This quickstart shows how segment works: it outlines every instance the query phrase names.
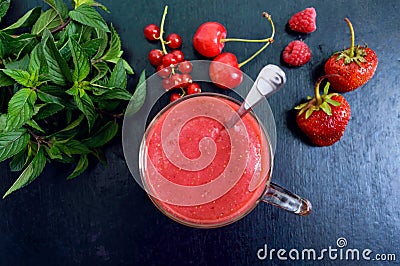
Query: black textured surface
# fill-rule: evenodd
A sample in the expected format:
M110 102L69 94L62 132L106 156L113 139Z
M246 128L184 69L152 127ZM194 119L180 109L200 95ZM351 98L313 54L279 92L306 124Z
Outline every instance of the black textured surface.
M264 38L269 27L261 17L261 11L267 11L272 15L277 30L275 43L242 70L254 78L265 63L280 64L280 54L285 45L299 36L286 32L286 23L292 14L309 6L314 6L317 11L318 30L304 38L314 55L306 66L296 69L284 68L288 77L287 86L269 100L276 119L278 139L273 180L306 197L313 203L313 213L308 217L299 217L262 203L249 215L235 224L219 229L201 230L184 227L163 216L151 203L131 177L124 161L120 139L115 140L106 150L109 166L95 165L84 175L71 181L64 180L71 168L65 169L58 165L49 165L42 176L29 186L0 201L0 265L207 265L259 265L280 264L279 259L258 261L256 251L267 243L268 248L300 249L307 248L321 249L335 246L339 237L347 238L348 248L370 249L375 253L396 253L396 263L400 263L400 139L400 77L400 19L400 2L396 0L283 1L279 0L261 1L171 1L166 26L167 31L181 34L184 42L183 51L188 59L197 59L190 42L198 25L206 21L218 21L225 25L230 37ZM378 54L379 64L375 76L366 86L345 95L352 108L352 117L342 140L331 147L320 148L309 146L295 126L291 109L312 92L313 83L323 70L323 64L332 52L349 46L348 28L343 20L347 15L354 25L357 43L367 42ZM149 23L159 23L165 1L104 1L112 12L106 16L120 33L127 58L138 73L145 67L152 74L152 69L146 58L148 51L157 46L147 42L142 35L142 28ZM11 12L2 24L7 24L33 6L42 5L41 1L13 0ZM240 62L257 49L258 45L227 43L225 50L236 53ZM1 163L0 193L5 193L18 175L9 171L7 163ZM319 263L346 265L351 262L338 259L334 261L327 258ZM291 261L292 264L313 264L312 261ZM360 260L350 265L364 265ZM137 75L130 83L135 85Z

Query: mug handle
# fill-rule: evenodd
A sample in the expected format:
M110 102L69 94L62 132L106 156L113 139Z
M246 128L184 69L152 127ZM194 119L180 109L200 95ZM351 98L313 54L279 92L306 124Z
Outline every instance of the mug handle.
M273 205L295 214L302 216L305 216L311 213L312 207L311 203L308 200L297 195L274 183L271 182L269 186L264 194L260 199L265 202Z

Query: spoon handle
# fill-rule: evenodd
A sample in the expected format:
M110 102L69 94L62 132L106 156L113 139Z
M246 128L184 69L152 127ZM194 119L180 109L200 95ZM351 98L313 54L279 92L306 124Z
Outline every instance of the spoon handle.
M230 128L236 124L242 116L243 116L247 113L259 103L264 97L268 97L282 88L286 82L286 76L283 70L279 67L275 65L269 64L262 69L241 106L240 107L237 112L237 115L234 115L226 124L227 127Z

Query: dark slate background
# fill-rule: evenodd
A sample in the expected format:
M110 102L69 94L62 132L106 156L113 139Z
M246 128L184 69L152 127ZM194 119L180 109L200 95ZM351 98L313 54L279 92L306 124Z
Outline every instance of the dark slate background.
M185 227L166 218L154 207L130 175L124 160L120 137L105 149L109 166L95 165L87 173L71 181L64 180L73 167L63 168L59 165L51 165L46 168L45 173L29 186L0 201L0 265L240 265L260 265L281 264L278 259L261 261L257 259L257 250L267 244L269 249L313 248L317 250L336 246L336 240L340 237L347 238L347 248L370 249L375 253L395 253L400 264L400 139L400 103L400 46L400 2L396 0L349 0L327 1L318 0L220 1L170 1L166 28L167 32L176 32L182 35L184 43L182 49L188 59L197 59L190 42L196 27L206 21L218 21L226 26L230 37L265 38L269 33L269 26L261 17L261 11L268 11L273 17L277 30L275 43L242 70L254 78L266 63L281 64L280 54L285 45L300 36L287 32L286 23L292 14L309 6L316 7L318 30L304 38L314 53L311 62L300 68L292 69L284 67L288 77L287 86L268 100L276 118L278 139L273 180L306 197L313 203L313 213L308 217L298 217L266 204L261 204L248 216L236 223L220 229L202 230ZM356 91L344 94L352 108L352 117L342 140L331 147L318 148L310 146L296 128L292 108L312 92L313 83L323 72L323 64L330 54L349 45L349 31L343 19L346 15L352 20L356 33L356 43L365 42L378 53L379 63L375 76L368 84ZM145 25L159 22L166 1L149 0L143 1L103 0L112 12L105 16L121 34L125 56L138 74L144 68L151 74L153 70L146 59L148 51L158 46L146 41L141 33ZM41 1L14 0L10 13L2 24L9 24L31 7L42 5ZM225 50L235 53L241 62L257 49L257 44L227 43ZM4 193L17 178L17 174L9 172L7 163L1 163L0 193ZM361 265L366 263L324 259L320 264ZM315 264L311 261L292 262L288 264ZM137 80L137 75L130 80L132 90Z

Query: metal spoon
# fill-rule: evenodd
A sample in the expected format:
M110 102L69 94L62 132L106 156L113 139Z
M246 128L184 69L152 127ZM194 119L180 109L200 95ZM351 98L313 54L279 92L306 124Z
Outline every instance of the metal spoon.
M227 122L225 126L229 128L233 127L240 119L243 116L247 113L259 103L264 97L268 97L279 90L285 85L286 81L286 76L283 70L279 67L275 65L269 64L262 69L245 99L235 115Z

